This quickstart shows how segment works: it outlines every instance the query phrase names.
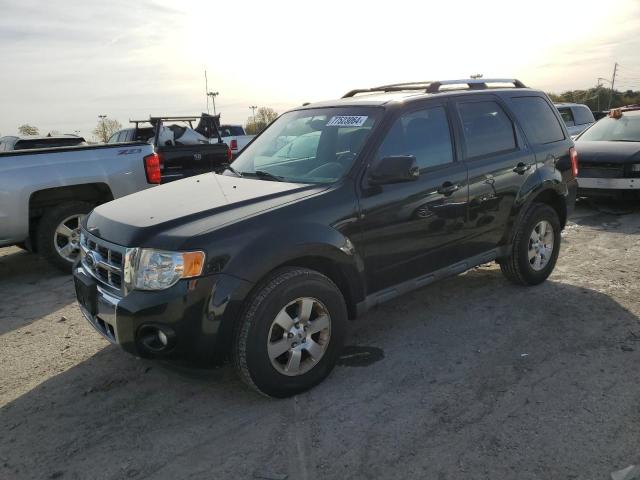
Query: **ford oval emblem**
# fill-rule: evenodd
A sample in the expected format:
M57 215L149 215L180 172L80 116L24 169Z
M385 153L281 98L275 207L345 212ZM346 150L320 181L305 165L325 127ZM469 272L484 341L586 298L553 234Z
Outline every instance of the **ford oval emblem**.
M96 266L98 262L98 258L97 260L96 255L94 252L88 252L85 258L85 262L88 267L93 270Z

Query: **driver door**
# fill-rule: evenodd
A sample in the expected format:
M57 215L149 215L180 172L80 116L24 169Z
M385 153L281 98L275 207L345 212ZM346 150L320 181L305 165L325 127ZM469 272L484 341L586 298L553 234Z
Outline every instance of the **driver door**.
M380 291L456 263L466 257L459 241L463 238L468 195L467 169L465 164L458 160L454 145L448 106L446 102L431 101L404 112L398 116L386 134L374 157L372 164L387 156L398 155L415 155L421 173L415 181L377 186L364 186L360 200L361 216L361 229L360 248L363 252L369 293Z

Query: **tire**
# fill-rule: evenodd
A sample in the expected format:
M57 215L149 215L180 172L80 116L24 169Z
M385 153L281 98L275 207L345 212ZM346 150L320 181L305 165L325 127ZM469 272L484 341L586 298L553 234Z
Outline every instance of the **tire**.
M508 257L501 260L500 265L503 274L514 284L527 286L536 285L546 280L553 270L559 254L561 238L561 227L557 213L553 208L545 204L534 203L529 208L519 223L514 239L511 253ZM547 239L553 239L553 245L550 250L541 246L539 251L544 251L545 255L539 254L542 258L546 258L546 262L543 266L542 263L536 264L537 258L530 259L530 253L534 253L536 241L532 240L534 233L534 228L539 236L539 226L543 221L553 229L552 235L545 234Z
M315 386L327 377L335 365L343 346L347 328L347 311L344 299L339 289L330 279L316 271L295 267L287 267L276 271L260 284L249 300L246 308L239 321L233 348L233 361L240 377L250 387L269 397L283 398L300 393ZM280 343L286 348L279 357L275 357ZM326 325L325 315L329 317L328 330L314 331ZM293 368L296 358L300 359L298 369ZM305 317L303 303L311 313ZM288 331L280 326L286 323L288 329L291 319L291 327ZM309 301L316 302L308 309ZM295 353L296 349L302 351L299 356ZM321 355L316 346L323 349Z
M60 270L66 273L70 273L73 265L79 254L79 248L73 248L69 247L74 253L66 257L58 252L67 245L64 241L64 235L57 233L58 229L65 220L70 219L66 224L71 232L75 232L72 237L69 237L69 242L75 245L79 239L78 234L74 227L77 222L70 220L74 217L82 218L92 210L93 205L89 203L80 201L73 201L60 204L46 210L39 222L37 230L37 240L38 253L46 259L51 264Z

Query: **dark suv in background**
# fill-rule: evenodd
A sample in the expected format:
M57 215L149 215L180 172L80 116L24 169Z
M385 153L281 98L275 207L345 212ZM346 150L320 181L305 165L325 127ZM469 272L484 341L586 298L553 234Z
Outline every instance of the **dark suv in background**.
M486 262L497 261L505 275L516 284L535 285L545 280L554 269L566 220L575 203L577 156L560 115L543 92L529 89L517 80L464 80L397 84L351 91L339 100L308 105L283 114L254 140L222 174L209 173L134 194L98 207L86 219L81 238L82 258L74 270L77 296L85 317L102 335L133 354L160 357L232 358L242 379L258 391L276 397L292 395L314 386L328 375L341 352L348 320L387 300ZM286 146L304 137L306 146L302 156Z

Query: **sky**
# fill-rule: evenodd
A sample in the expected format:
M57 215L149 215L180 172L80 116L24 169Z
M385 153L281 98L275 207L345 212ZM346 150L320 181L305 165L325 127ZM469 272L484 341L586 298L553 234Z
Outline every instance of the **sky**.
M15 133L24 122L38 127L41 132L80 133L88 138L102 113L126 125L130 119L159 115L193 115L207 110L203 71L207 70L209 90L219 92L215 107L225 123L246 123L252 105L273 107L279 114L302 103L337 98L352 89L406 81L463 78L479 72L487 78L517 77L529 86L555 92L594 86L599 77L611 78L615 61L620 64L617 85L640 90L640 0L576 1L438 1L289 1L245 0L241 2L138 0L0 0L0 136Z

